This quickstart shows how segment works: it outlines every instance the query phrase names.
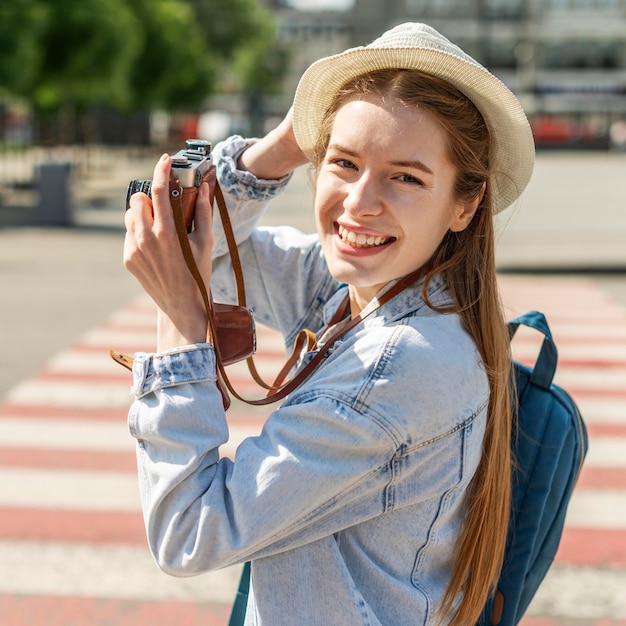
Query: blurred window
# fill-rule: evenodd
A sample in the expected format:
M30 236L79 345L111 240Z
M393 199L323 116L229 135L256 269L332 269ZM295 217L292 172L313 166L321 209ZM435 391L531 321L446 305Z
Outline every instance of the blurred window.
M436 17L468 16L472 15L472 3L469 3L465 0L406 0L406 8L413 13L417 12L426 15L430 15Z
M481 4L481 9L486 17L490 18L507 19L518 19L522 16L524 2L521 0L483 0Z
M560 10L558 11L573 10L588 11L600 9L609 10L615 10L623 7L623 0L548 0L547 7L550 10Z
M502 40L492 39L485 42L483 50L484 54L483 60L485 65L490 68L513 69L517 66L517 58L516 49L519 41L514 40Z
M548 68L561 69L582 69L589 68L612 69L620 67L621 49L620 43L613 41L578 41L547 42L542 49L543 64Z

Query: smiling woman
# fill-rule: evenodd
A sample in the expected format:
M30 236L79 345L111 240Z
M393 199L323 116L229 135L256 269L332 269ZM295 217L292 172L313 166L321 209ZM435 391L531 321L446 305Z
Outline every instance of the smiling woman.
M352 314L356 315L388 282L422 267L431 258L447 231L459 232L465 228L475 213L480 198L476 196L469 201L455 198L456 171L447 153L447 135L433 112L414 106L405 106L400 98L394 98L391 85L384 85L378 95L357 94L337 101L342 103L332 118L332 125L320 151L316 190L316 213L318 233L329 270L338 281L351 285ZM392 78L388 72L382 78L388 82Z
M529 125L517 100L500 81L433 29L422 24L404 24L384 34L372 44L318 61L307 70L299 85L292 109L278 127L261 139L230 138L214 148L217 175L228 204L245 272L249 303L259 321L281 331L289 345L304 327L316 331L319 346L300 356L301 368L323 350L330 333L347 328L314 372L269 416L262 433L241 443L234 461L219 456L219 448L228 438L228 426L216 380L215 352L207 334L205 313L176 243L168 191L171 164L166 156L155 167L152 199L136 193L126 214L125 262L158 305L158 353L136 355L130 429L137 442L143 505L150 547L159 565L168 573L185 576L250 560L252 576L246 623L355 625L442 624L465 626L476 622L500 572L507 527L511 482L510 435L510 342L499 304L495 273L493 215L515 202L533 172L534 150ZM284 188L293 169L309 161L314 165L317 236L304 235L289 227L257 228L255 224L272 198ZM201 189L190 239L199 268L220 300L236 298L221 224L214 223L207 191ZM363 321L359 313L383 303Z

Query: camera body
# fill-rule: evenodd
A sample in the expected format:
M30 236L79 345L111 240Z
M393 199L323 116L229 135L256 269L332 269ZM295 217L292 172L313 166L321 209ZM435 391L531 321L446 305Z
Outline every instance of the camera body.
M213 162L211 150L213 145L208 141L200 139L187 139L185 147L171 157L172 166L171 175L172 181L177 183L180 187L183 212L188 232L192 228L195 203L199 186L204 182L209 182L211 204L213 199L215 184L215 166ZM140 191L151 197L151 190L152 180L131 180L128 186L126 197L126 211L129 207L131 195Z
M178 180L180 186L184 188L199 187L202 182L204 177L213 165L211 150L212 146L209 141L197 139L186 139L187 147L181 150L171 157L172 163L172 178Z

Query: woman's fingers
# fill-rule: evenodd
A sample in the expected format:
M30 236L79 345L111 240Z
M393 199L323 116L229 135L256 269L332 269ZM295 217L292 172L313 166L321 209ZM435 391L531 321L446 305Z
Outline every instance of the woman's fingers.
M194 225L193 238L201 241L208 242L207 237L212 238L212 230L213 208L210 196L210 191L208 183L202 183L198 189L198 193L196 201L194 216Z
M143 231L147 229L151 229L153 224L153 210L152 201L144 192L139 192L134 194L130 197L128 209L126 210L124 220L127 231L135 233Z
M142 193L134 194L130 199L125 218L127 232L124 244L124 265L138 280L157 305L161 313L159 346L168 345L176 339L178 345L206 340L206 316L199 290L185 262L174 224L170 194L171 158L166 154L156 163L151 189L151 198ZM208 186L204 183L197 192L195 228L190 237L193 254L207 286L211 276L212 221L210 197Z
M166 229L173 226L173 218L171 209L169 185L171 174L171 157L167 154L163 154L155 166L152 184L152 189L151 193L153 202L154 220L154 225L156 230Z
M141 192L134 193L129 200L129 205L125 215L125 225L128 232L140 232L153 229L155 222L159 228L167 221L167 216L171 211L169 200L169 180L171 169L171 161L168 154L163 154L155 166L153 179L151 183L151 198Z

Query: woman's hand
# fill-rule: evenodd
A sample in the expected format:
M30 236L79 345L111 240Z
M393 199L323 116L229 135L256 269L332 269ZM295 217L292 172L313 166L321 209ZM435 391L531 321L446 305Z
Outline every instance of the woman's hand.
M127 230L124 247L124 265L137 279L158 308L157 352L178 346L207 341L207 316L199 290L185 262L176 233L169 195L169 183L171 172L171 158L165 153L155 166L151 190L152 199L142 193L134 194L130 200L130 206L125 215L125 222ZM211 279L212 225L212 209L210 205L208 184L204 183L199 189L194 216L194 229L190 235L190 242L195 260L207 287Z
M285 117L276 128L270 131L267 135L245 150L239 158L238 167L252 173L259 178L268 180L279 179L289 174L297 167L307 162L307 158L301 150L295 138L292 122L292 110L290 109Z

